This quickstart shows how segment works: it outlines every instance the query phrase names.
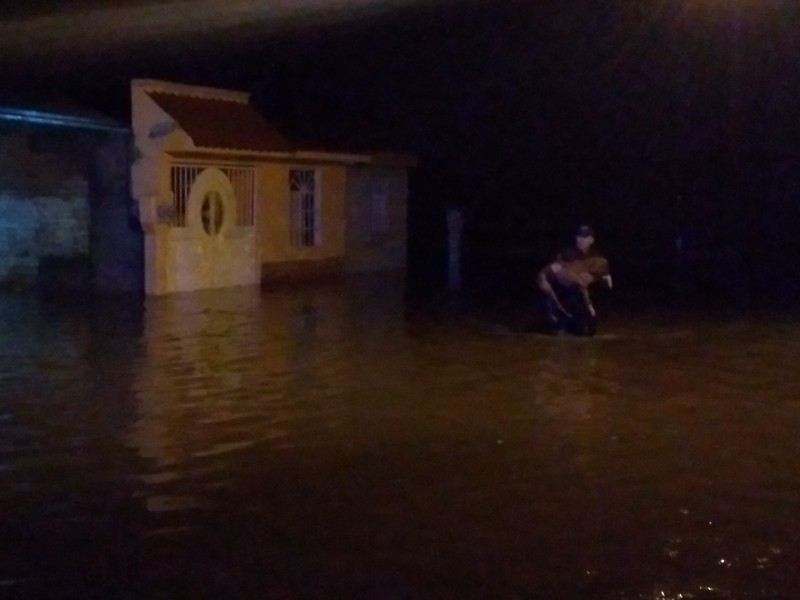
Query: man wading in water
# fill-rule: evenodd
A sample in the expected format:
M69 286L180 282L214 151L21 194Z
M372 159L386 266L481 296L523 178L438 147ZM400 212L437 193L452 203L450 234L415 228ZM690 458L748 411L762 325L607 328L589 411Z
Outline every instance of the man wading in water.
M561 249L555 261L540 271L538 278L538 286L547 296L547 311L553 326L554 333L564 332L580 336L592 336L596 331L597 323L596 314L588 295L588 288L594 281L603 280L610 289L612 283L607 261L598 255L594 248L594 233L591 227L584 225L578 228L574 244Z

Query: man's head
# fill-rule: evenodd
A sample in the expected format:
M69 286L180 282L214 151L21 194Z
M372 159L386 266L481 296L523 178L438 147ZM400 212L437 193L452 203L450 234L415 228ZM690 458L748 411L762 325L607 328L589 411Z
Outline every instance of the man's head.
M585 253L590 249L594 242L594 234L592 228L586 225L581 225L578 229L576 236L576 245L580 251Z

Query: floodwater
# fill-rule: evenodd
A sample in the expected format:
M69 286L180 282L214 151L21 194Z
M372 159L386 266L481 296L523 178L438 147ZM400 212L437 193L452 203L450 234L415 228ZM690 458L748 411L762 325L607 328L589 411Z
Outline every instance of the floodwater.
M275 292L229 290L132 302L99 301L63 307L26 295L0 296L0 598L248 598L268 599L561 598L580 599L728 598L791 599L800 595L800 322L789 318L711 318L646 312L606 319L594 340L516 334L498 319L406 308L400 290L373 280L341 287Z

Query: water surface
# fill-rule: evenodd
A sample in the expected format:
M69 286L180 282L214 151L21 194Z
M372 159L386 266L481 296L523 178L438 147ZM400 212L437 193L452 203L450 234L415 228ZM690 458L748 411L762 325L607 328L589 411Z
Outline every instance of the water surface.
M800 466L800 374L800 322L787 318L703 318L642 312L605 321L596 339L555 338L516 333L501 318L408 309L398 288L376 280L339 287L268 293L245 289L182 295L137 302L99 301L58 306L27 295L0 296L0 597L104 598L771 598L800 598Z

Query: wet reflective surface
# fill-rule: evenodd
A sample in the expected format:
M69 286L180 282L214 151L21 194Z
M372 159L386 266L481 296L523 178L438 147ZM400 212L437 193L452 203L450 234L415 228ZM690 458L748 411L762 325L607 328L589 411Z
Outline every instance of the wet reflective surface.
M0 597L107 598L800 598L800 434L800 321L789 318L714 319L647 313L608 319L594 340L515 334L501 322L481 317L408 310L398 289L365 282L356 286L274 293L234 290L147 300L143 305L109 301L58 307L25 295L0 296Z

